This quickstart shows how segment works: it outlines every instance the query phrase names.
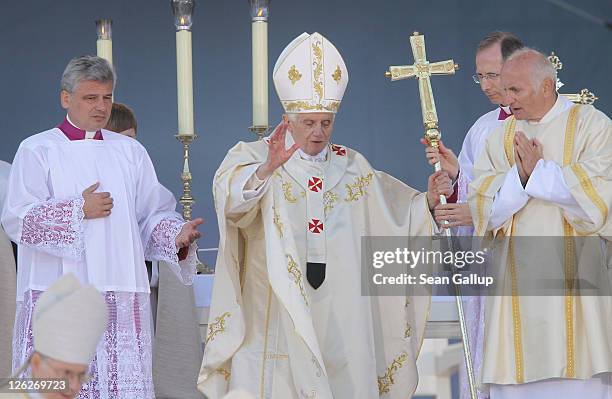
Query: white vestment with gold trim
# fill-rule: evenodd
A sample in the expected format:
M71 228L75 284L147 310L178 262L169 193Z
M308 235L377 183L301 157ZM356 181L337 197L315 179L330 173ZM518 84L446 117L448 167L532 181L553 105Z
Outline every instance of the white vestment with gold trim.
M503 245L502 263L507 266L498 272L507 296L490 296L486 304L484 358L481 379L482 383L491 385L491 399L524 397L553 398L581 397L606 398L611 397L610 375L612 366L612 296L580 296L575 283L581 276L580 263L590 254L575 246L572 236L585 235L601 241L601 269L596 271L603 281L611 275L609 252L606 256L605 248L610 247L611 225L609 210L612 205L612 126L609 118L591 106L572 106L560 97L548 114L537 123L507 119L502 127L488 137L483 153L475 165L469 200L477 235L501 237L559 237L559 251L543 254L534 263L534 254L512 250L512 238L496 244ZM515 164L513 144L515 131L522 131L530 138L537 138L543 145L544 159L539 161L525 188L521 185ZM547 296L543 290L540 296L521 296L521 289L535 268L545 268L558 272L558 280L566 284L565 295ZM569 269L577 280L567 278Z
M359 153L342 146L329 145L326 161L317 162L301 159L298 152L269 178L259 194L245 199L245 185L259 164L266 160L267 144L261 141L252 143L239 143L229 152L216 174L214 184L215 203L219 222L220 238L208 332L198 387L211 399L221 398L229 389L245 389L260 398L353 398L410 398L417 384L416 358L422 342L430 300L428 291L408 291L408 296L362 296L360 247L362 236L373 235L401 236L431 236L433 223L425 196L385 173L375 171ZM306 279L306 262L326 263L326 276L322 285L315 291Z

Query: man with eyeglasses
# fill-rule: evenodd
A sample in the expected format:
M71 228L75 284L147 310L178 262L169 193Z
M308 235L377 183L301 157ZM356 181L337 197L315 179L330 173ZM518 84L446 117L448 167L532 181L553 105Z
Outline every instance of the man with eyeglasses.
M475 161L483 149L486 138L511 115L510 108L506 106L504 90L501 84L500 74L504 61L517 50L523 47L522 42L514 35L508 32L494 31L485 36L479 43L476 53L476 72L473 76L474 81L493 104L497 107L479 118L467 133L458 158L441 141L439 151L431 147L426 147L426 156L433 165L441 154L442 167L456 183L455 194L450 199L448 204L436 206L435 217L438 222L448 220L451 227L456 228L456 234L463 236L472 236L474 231L472 217L467 201L468 187L473 178L472 170ZM484 335L484 304L482 298L474 297L466 297L465 310L475 371L477 376L482 362L482 351ZM460 372L461 398L470 398L465 367L461 362ZM487 393L478 390L479 399L488 397Z
M97 346L107 326L108 314L107 307L103 295L92 286L83 286L73 274L66 274L60 278L43 293L38 300L32 319L33 353L14 375L18 376L29 367L33 381L14 379L1 388L3 392L14 392L7 395L0 394L0 398L62 399L73 398L79 393L81 386L89 380L89 365L96 351ZM23 390L18 388L27 388L27 393ZM32 388L37 391L32 393Z

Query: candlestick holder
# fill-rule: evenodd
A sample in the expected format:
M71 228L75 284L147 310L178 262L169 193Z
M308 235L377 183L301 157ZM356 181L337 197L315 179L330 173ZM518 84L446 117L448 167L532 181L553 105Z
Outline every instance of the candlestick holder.
M190 135L178 134L174 136L183 144L183 169L181 175L181 179L183 186L183 193L178 202L183 206L183 217L185 221L192 221L192 205L196 202L191 193L191 189L192 175L189 166L189 152L192 141L196 139L198 135ZM203 263L198 258L196 269L198 274L214 274L214 270L207 265Z
M257 140L262 140L264 136L266 136L272 129L268 126L253 126L249 127L249 130L257 136Z

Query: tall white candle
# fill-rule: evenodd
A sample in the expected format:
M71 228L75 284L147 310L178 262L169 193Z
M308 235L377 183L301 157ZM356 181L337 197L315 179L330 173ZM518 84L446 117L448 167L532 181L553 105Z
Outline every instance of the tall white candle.
M176 32L177 64L177 88L178 110L178 123L179 127L178 132L179 135L194 135L193 91L192 66L192 50L191 31L184 29Z
M112 40L108 39L98 39L96 43L97 47L97 56L106 59L112 66L113 62Z
M268 54L267 21L255 20L252 24L252 78L253 100L252 104L253 108L253 126L268 126Z
M97 50L97 56L106 59L112 66L113 62L112 39L112 20L108 19L101 19L96 21L97 35L97 40L96 44Z

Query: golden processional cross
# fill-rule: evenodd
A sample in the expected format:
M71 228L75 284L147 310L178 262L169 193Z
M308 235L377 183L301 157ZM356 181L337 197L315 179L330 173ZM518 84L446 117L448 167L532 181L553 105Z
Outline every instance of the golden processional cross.
M412 78L418 79L420 97L423 120L425 128L425 138L431 146L437 147L441 136L438 127L438 119L430 79L430 75L447 75L454 74L459 67L452 59L445 61L431 63L427 60L425 47L424 36L415 31L410 39L413 54L415 61L414 65L400 66L390 66L385 75L393 81ZM439 171L439 164L436 164L436 171Z
M390 66L385 75L393 81L411 78L416 78L418 81L422 115L425 131L424 136L430 146L437 148L441 137L438 124L438 119L430 79L432 75L452 75L460 67L451 60L431 63L427 60L424 36L415 31L410 39L413 56L415 61L413 65L399 66ZM471 398L476 399L476 394L468 335L463 309L462 297L459 285L455 285L455 295L459 321L463 343L465 361ZM449 248L453 248L450 228L444 228L445 234L449 244ZM434 166L435 171L441 170L441 165L439 161ZM446 205L446 196L440 195L440 202ZM444 225L449 224L445 220Z

